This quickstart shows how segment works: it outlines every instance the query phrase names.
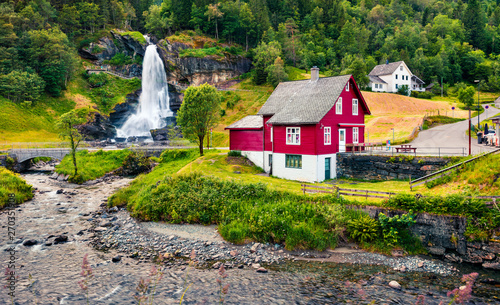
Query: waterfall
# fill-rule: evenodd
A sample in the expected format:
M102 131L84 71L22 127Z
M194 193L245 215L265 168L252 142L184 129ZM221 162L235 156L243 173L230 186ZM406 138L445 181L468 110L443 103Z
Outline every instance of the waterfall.
M139 105L136 113L130 116L121 128L117 132L117 136L123 138L127 138L131 136L147 137L151 138L150 130L164 127L166 124L166 118L175 116L170 108L167 79L163 63L158 53L155 45L149 45L146 50L143 63L142 82L142 92L139 99Z

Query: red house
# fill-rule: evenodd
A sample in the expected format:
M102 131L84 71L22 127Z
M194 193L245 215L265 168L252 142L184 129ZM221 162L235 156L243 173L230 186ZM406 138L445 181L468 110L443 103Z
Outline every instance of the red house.
M319 78L319 68L311 68L311 80L295 81L280 83L266 102L256 115L246 117L225 128L230 130L230 149L240 151L254 163L273 175L281 178L304 181L321 181L336 177L336 154L350 149L347 144L353 144L364 143L364 118L370 111L352 75L347 75L323 78Z

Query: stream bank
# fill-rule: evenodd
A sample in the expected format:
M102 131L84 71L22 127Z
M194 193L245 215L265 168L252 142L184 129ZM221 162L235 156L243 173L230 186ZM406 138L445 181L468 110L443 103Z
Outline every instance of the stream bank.
M117 189L129 184L130 179L109 177L91 186L80 186L50 179L48 172L39 171L23 174L24 178L37 189L35 198L16 208L15 263L18 277L15 300L17 304L32 304L35 295L39 304L86 304L85 295L78 285L83 257L86 253L95 276L89 284L90 304L135 304L136 287L141 278L147 277L156 253L169 254L178 259L167 259L164 277L156 289L155 304L178 304L187 284L192 283L184 298L183 304L214 304L219 302L216 263L225 263L229 277L223 280L230 285L225 304L338 304L342 303L369 304L372 300L379 304L415 304L418 295L425 295L427 305L449 300L445 293L460 285L461 274L472 271L463 266L453 265L426 257L395 258L348 249L338 252L316 252L308 251L288 252L275 245L256 245L234 246L221 240L213 227L172 225L159 223L139 223L124 210L107 211L106 199ZM474 290L476 304L498 304L499 287L485 283L490 279L500 282L498 274L476 268L481 274ZM4 234L0 234L2 265L8 261L7 227L3 226ZM187 257L194 248L200 268L189 266ZM387 286L393 279L402 285L401 291ZM35 294L30 291L29 273L34 281ZM258 273L255 264L261 264L267 272ZM0 300L6 300L6 290L1 290ZM0 215L3 224L7 223L6 212ZM405 272L400 271L405 265Z

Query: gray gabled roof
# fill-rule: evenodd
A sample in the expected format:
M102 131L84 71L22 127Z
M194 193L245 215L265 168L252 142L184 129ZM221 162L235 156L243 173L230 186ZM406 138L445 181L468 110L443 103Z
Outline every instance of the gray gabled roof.
M422 80L415 75L412 75L412 80L413 80L418 84L425 84Z
M226 127L225 129L259 129L263 127L263 118L259 115L249 115L234 123Z
M375 83L379 83L386 84L386 82L379 77L377 76L372 75L368 75L370 82Z
M391 74L403 63L405 63L403 61L400 61L396 62L385 64L375 66L369 74L370 75L374 76L387 75Z
M286 82L280 83L257 114L261 115L272 115L268 122L271 124L316 124L334 107L335 103L352 75L344 75L342 76L320 78L316 81L307 80ZM360 93L362 106L369 111ZM356 86L351 84L351 90L358 90Z

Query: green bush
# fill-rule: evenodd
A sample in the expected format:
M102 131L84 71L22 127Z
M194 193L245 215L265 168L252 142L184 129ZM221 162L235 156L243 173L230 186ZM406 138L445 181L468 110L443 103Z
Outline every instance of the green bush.
M397 215L393 217L389 217L382 213L379 214L379 220L384 238L388 245L395 246L402 243L402 235L409 235L409 229L412 225L416 223L415 219L415 215L410 212L401 216Z
M88 80L90 87L95 88L104 86L107 83L108 77L106 73L101 73L95 74L96 73L89 75Z
M376 239L378 235L379 225L377 221L369 216L370 215L365 214L355 219L348 221L347 228L349 234L351 238L357 241L363 242L367 242Z
M234 151L229 151L228 154L228 156L234 157L238 157L242 156L241 151L237 150L232 150Z
M433 95L431 92L429 92L423 91L425 92L412 91L410 95L412 97L424 99L432 99Z

